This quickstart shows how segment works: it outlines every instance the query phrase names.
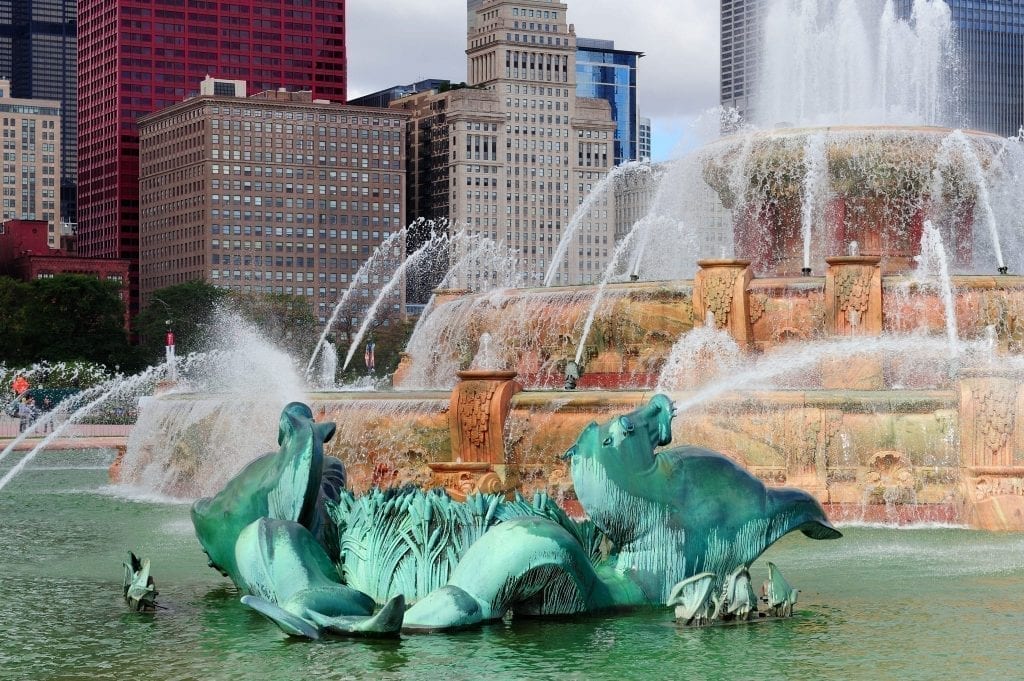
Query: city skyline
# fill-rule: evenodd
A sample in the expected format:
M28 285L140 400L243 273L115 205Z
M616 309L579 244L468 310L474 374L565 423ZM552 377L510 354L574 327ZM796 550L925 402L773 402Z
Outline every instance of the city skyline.
M572 11L571 19L579 36L614 40L618 49L642 51L647 56L641 60L638 86L640 115L653 119L655 161L670 158L681 140L692 147L690 126L703 112L718 105L718 3L690 0L645 3L643 12L628 14L610 0L594 0ZM349 98L365 95L398 83L410 83L426 78L448 78L458 81L467 79L464 51L450 47L465 43L466 0L445 0L427 5L407 0L383 4L364 0L348 0L347 7L349 27L362 27L349 33ZM407 58L408 50L394 50L394 43L380 40L377 28L393 35L423 36L410 43L410 49L436 45L421 52L412 66Z
M346 95L345 2L331 3L327 9L263 0L213 6L213 11L195 12L178 9L155 10L143 0L118 0L114 3L89 0L78 7L79 138L78 247L85 256L123 257L132 261L131 299L133 311L138 305L139 198L137 118L178 103L197 90L203 75L246 80L253 91L277 89L312 90L314 97L344 102Z

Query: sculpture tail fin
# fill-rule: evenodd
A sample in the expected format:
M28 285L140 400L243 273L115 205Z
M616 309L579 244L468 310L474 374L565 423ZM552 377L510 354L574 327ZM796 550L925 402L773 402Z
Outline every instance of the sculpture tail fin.
M775 511L785 513L789 519L784 534L794 530L799 530L807 537L819 540L842 538L842 534L832 525L820 503L811 495L802 490L791 488L770 489L769 494L774 504Z
M287 634L293 636L301 636L315 640L320 638L318 630L313 626L299 617L270 602L256 596L246 595L241 598L242 603L270 619Z

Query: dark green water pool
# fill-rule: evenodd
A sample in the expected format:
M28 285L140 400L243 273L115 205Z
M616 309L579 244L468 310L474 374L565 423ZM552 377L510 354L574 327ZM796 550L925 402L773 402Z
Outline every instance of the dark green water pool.
M1024 536L986 534L956 529L845 528L845 539L818 543L800 536L788 536L766 554L802 592L795 619L693 631L672 626L670 610L578 621L519 621L452 635L413 636L394 641L290 641L268 621L241 606L230 583L208 568L192 534L187 507L107 488L106 468L111 452L46 452L0 492L0 679L478 679L568 678L573 679L1024 679ZM129 613L121 599L121 561L129 548L151 559L164 610L153 615ZM751 570L757 582L767 568L760 562ZM0 474L15 462L0 462Z

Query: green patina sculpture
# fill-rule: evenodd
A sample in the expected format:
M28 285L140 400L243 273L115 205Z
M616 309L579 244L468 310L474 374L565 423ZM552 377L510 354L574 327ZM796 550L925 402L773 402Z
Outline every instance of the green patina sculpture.
M393 635L399 632L405 603L401 596L391 600L375 617L373 599L343 584L333 561L337 559L337 545L331 541L335 534L324 504L338 497L345 480L344 468L337 459L324 460L323 443L333 437L335 425L315 423L309 406L293 402L282 411L278 441L281 447L278 453L265 455L248 465L215 497L196 501L191 512L196 533L213 566L231 579L245 593L242 602L272 619L288 634L318 638L321 632L358 635Z
M747 620L760 615L748 568L767 547L793 529L819 540L839 537L812 496L795 489L771 489L722 455L691 446L654 453L671 440L672 403L661 394L630 414L587 427L567 454L578 498L591 520L575 522L545 495L531 502L480 494L458 503L442 492L413 489L375 490L358 498L344 489L344 469L338 460L323 456L323 443L333 435L333 425L314 423L308 406L292 403L281 416L280 451L253 462L216 497L197 501L192 512L197 534L213 566L226 573L245 594L242 602L272 619L288 634L315 638L324 633L385 636L402 630L447 630L499 619L511 610L518 616L568 615L629 607L674 605L679 621L690 624ZM790 615L797 595L772 564L764 590L771 614Z
M135 611L148 611L157 609L156 598L159 593L156 589L154 581L150 573L150 560L140 560L133 552L129 552L128 560L124 564L123 595L127 604Z

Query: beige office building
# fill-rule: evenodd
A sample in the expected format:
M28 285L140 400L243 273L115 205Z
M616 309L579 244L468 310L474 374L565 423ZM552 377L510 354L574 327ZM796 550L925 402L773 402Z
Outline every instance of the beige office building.
M48 242L51 248L60 248L60 189L61 127L59 102L47 100L10 98L10 81L0 79L0 122L2 126L3 152L3 209L1 222L11 219L45 221L48 226Z
M405 129L408 117L401 112L342 105L312 99L310 92L269 91L245 98L244 81L204 81L203 94L140 119L140 273L142 304L147 304L156 289L197 279L238 292L287 294L306 298L323 323L360 269L382 243L406 225ZM365 277L356 290L356 304L339 326L358 323L389 278L376 272ZM378 270L394 271L404 255L400 244L378 258L391 264ZM397 286L385 309L403 313L404 286Z
M391 107L410 113L410 217L450 218L452 231L462 229L502 242L519 254L519 265L530 285L541 282L578 206L614 165L613 141L615 127L607 101L577 97L575 78L576 36L564 3L539 0L483 0L475 6L475 21L468 22L468 88L414 95L394 102ZM598 281L614 249L614 191L606 191L595 200L556 273L555 283L571 284ZM486 283L487 271L473 271L463 283L473 288Z

